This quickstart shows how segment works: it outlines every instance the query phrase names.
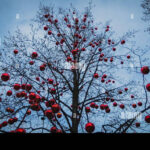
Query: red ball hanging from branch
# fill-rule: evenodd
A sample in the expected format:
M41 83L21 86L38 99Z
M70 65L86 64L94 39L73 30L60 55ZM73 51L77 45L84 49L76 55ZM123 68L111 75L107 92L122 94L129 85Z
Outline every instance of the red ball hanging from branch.
M90 133L94 132L95 128L95 125L92 123L90 122L85 125L85 130L89 133Z
M150 84L149 82L146 86L147 91L149 91L150 93Z
M7 73L3 73L1 76L1 80L6 82L7 81L10 79L10 75Z
M141 69L141 73L144 74L144 75L149 73L149 71L150 71L148 66L143 66Z

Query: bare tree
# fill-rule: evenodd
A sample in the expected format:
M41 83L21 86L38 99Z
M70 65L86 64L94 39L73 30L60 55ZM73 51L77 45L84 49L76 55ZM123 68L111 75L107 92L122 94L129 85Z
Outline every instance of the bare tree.
M121 132L134 132L135 128L141 126L136 121L137 116L141 113L145 113L149 109L147 92L144 81L145 74L149 74L149 68L142 69L141 56L137 54L138 50L134 50L130 40L134 35L134 31L128 32L120 38L116 38L115 32L112 31L112 27L108 23L104 24L95 24L94 18L91 11L92 7L91 4L81 13L72 6L68 9L56 8L52 6L44 6L41 4L36 16L31 26L31 32L26 34L19 29L13 34L10 33L5 37L4 46L1 50L0 65L1 71L0 92L1 96L0 103L0 132L13 132L31 133L35 132L42 133L82 133L86 132L90 133L95 132L116 133ZM130 119L121 117L121 113L129 112L137 109L139 113ZM139 83L134 77L130 81L127 76L133 72L138 76L143 77L142 83Z

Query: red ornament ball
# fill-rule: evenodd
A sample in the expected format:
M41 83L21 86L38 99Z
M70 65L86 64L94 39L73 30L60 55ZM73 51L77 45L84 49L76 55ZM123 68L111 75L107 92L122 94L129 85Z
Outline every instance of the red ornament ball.
M1 76L1 80L6 82L7 81L10 79L10 75L7 73L3 73Z
M149 82L146 86L147 91L149 91L150 93L150 84Z
M149 71L150 71L148 66L143 66L141 69L141 73L144 74L144 75L149 73Z
M85 125L85 129L88 133L92 133L95 129L95 125L92 123L90 122Z
M145 121L148 123L150 123L150 115L148 115L145 117Z

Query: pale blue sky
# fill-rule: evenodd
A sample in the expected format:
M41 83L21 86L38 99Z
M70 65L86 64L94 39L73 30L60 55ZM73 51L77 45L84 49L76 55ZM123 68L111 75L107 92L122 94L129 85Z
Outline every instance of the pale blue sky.
M150 35L148 35L148 33L143 32L146 27L147 24L145 23L141 20L142 14L142 9L140 6L142 0L93 0L93 4L95 4L95 8L93 10L94 15L96 19L96 21L99 21L104 23L105 21L112 20L111 25L116 32L120 35L121 35L127 31L133 29L139 30L139 32L136 36L135 40L137 41L137 45L142 47L146 45L149 41ZM41 0L4 0L0 0L0 36L3 40L3 35L5 35L8 30L12 31L14 30L16 26L24 25L28 25L30 21L35 15ZM42 0L45 4L52 2L56 5L54 6L58 6L65 7L63 8L69 7L70 3L71 3L76 7L79 9L83 9L87 4L90 0L75 0L77 1L71 0ZM20 19L16 19L16 14L20 14ZM131 19L131 14L133 14L135 19Z

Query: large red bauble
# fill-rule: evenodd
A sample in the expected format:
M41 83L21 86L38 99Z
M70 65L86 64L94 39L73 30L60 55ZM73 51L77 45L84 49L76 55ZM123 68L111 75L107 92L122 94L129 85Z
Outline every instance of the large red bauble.
M122 45L125 44L125 40L122 40L121 43Z
M136 104L132 104L132 107L135 108L138 106Z
M128 55L127 58L130 59L130 55Z
M10 90L8 91L7 92L7 96L11 96L12 95L12 91Z
M34 100L36 98L36 94L34 93L30 93L29 95L29 99L32 100Z
M114 101L113 106L116 107L117 105L116 101L115 103Z
M121 104L120 107L122 109L124 109L125 105L124 107L124 104Z
M141 69L141 73L146 74L150 73L148 72L150 71L148 66L143 66Z
M29 64L32 65L34 64L34 61L30 61Z
M95 104L96 105L93 101L91 104L90 102L90 107L93 108L95 108Z
M48 79L48 83L51 84L53 84L53 79Z
M44 29L45 31L49 29L48 28L47 26L44 26Z
M142 102L138 102L138 106L142 106Z
M56 94L56 89L52 88L50 91L51 94Z
M99 77L98 73L95 73L94 75L94 79L95 77L96 79Z
M1 76L1 80L6 82L7 81L10 79L10 75L7 73L3 73Z
M18 54L18 50L16 48L14 51L14 54Z
M106 109L104 108L104 104L101 104L100 107L101 111L102 110Z
M45 112L45 116L46 116L51 119L54 117L54 114L52 110L50 109L51 110L46 110Z
M150 123L150 115L148 115L145 117L145 121L148 123Z
M57 117L60 118L62 117L62 114L61 113L57 113Z
M52 31L48 31L48 35L51 35L52 33Z
M44 71L45 70L45 66L43 65L40 66L40 71Z
M38 57L38 56L37 52L33 52L32 55L33 60L34 59Z
M53 106L52 104L52 110L54 113L58 113L60 110L61 109L59 105L58 104L54 104Z
M29 91L32 89L32 85L28 84L26 86L26 90Z
M90 111L90 107L86 107L85 109L86 113L89 113Z
M146 86L147 91L149 91L150 93L150 84L149 82Z
M8 122L11 126L14 122L14 121L12 118L8 120Z
M21 87L20 84L14 84L14 88L16 91L20 90Z
M85 129L88 133L92 133L95 129L95 125L92 123L90 122L85 125Z

